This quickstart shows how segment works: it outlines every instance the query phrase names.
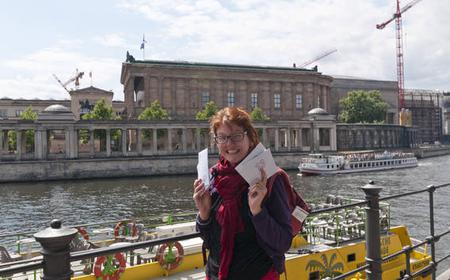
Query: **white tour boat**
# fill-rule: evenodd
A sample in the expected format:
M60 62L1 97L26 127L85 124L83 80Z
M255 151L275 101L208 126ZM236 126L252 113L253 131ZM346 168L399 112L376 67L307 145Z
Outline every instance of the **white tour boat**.
M299 166L300 173L307 175L330 174L337 174L358 172L375 171L403 168L415 167L419 164L413 153L393 152L389 152L385 151L384 153L366 152L368 153L354 153L343 155L326 155L317 153L311 154L307 157L302 159Z

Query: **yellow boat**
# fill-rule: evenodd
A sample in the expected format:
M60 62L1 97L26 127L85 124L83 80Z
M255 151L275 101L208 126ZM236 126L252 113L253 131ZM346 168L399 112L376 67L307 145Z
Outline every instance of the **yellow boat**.
M338 246L334 246L323 244L309 244L302 236L298 236L294 239L292 248L286 255L286 265L287 279L322 279L326 277L334 277L359 267L365 265L365 242L361 240L359 241L348 241ZM177 279L204 279L198 276L203 274L203 260L201 252L192 254L185 255L180 265L174 270L168 271L162 268L158 262L154 262L127 267L124 273L119 276L121 280ZM412 246L412 241L405 226L393 227L381 239L381 251L384 256L393 254L400 251L406 246ZM406 267L406 258L404 254L400 254L382 265L383 274L382 279L398 279L405 273ZM431 257L424 251L416 250L412 252L410 261L412 273L417 272L429 264ZM96 280L98 279L93 274L71 278L75 280ZM365 279L365 275L360 273L346 279ZM431 279L430 275L426 276L413 278L415 279ZM279 279L285 279L283 274ZM196 274L198 278L193 278Z
M286 254L286 275L281 275L279 279L308 279L312 280L338 276L366 265L365 229L364 225L365 215L355 215L355 213L364 213L364 209L360 208L355 212L344 210L322 215L321 220L317 217L308 218L303 234L295 236L290 250ZM121 280L177 279L204 279L204 266L200 238L194 240L180 241L183 245L186 253L179 258L180 262L175 269L168 270L162 267L154 258L151 262L127 267L120 275ZM389 207L386 203L380 206L380 222L382 233L380 239L380 245L381 258L400 252L405 246L413 246L414 239L411 238L405 226L389 227ZM382 263L382 279L400 279L407 271L405 254L399 254ZM430 264L431 258L426 247L420 247L410 252L410 274L418 272ZM72 277L75 280L98 280L94 274ZM366 279L365 271L348 276L344 279ZM431 275L418 275L412 279L431 279ZM324 221L334 221L334 224L324 223ZM351 221L347 222L350 216Z

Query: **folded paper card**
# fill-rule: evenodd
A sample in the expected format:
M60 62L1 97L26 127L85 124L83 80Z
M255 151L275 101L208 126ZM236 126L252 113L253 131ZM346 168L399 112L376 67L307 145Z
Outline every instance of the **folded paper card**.
M277 167L275 163L271 153L269 149L265 149L261 143L235 168L238 172L247 182L250 186L261 180L261 169L265 169L264 170L268 178L273 175L277 171Z
M198 163L197 165L198 179L202 179L205 185L205 187L208 187L210 183L209 178L208 156L208 149L206 148L198 153Z

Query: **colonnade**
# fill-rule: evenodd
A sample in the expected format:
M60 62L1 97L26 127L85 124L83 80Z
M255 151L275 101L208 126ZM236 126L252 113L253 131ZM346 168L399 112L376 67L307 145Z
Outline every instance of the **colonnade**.
M414 128L395 125L388 125L344 124L337 124L337 130L338 144L337 149L340 150L365 149L383 149L402 148L406 147L411 148L417 146L417 132Z
M217 151L208 130L207 122L190 121L178 122L109 121L86 121L53 123L49 124L36 122L35 123L16 121L5 124L0 121L0 161L43 160L89 158L128 157L137 156L153 156L179 154L194 154L207 147L211 153L216 153ZM313 124L309 121L287 122L277 121L271 122L256 123L255 125L262 143L273 152L284 152L335 151L337 146L336 141L336 128L335 123L327 122ZM15 146L8 142L8 135L9 131L14 131L16 141ZM34 136L31 141L29 136L27 137L27 133ZM326 139L321 139L322 135L326 135ZM322 133L325 129L328 133Z

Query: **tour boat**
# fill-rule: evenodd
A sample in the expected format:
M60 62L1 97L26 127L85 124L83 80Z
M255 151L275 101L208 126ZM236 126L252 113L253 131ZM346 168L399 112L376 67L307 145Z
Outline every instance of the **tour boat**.
M300 174L308 175L353 173L357 172L378 171L383 170L415 167L419 164L413 153L393 152L386 152L380 153L369 152L365 153L353 153L342 155L327 155L318 153L312 154L302 159L299 165Z
M366 214L364 207L360 206L352 206L348 208L337 210L323 211L318 214L311 214L307 219L302 233L294 237L291 248L286 254L286 275L288 279L322 279L326 277L335 277L365 265L366 261L365 226ZM78 262L72 263L72 269L74 273L72 280L95 280L99 279L132 280L144 280L157 279L161 280L178 279L204 279L205 275L202 251L202 240L197 237L192 239L179 241L150 248L133 250L108 256L101 256L86 262ZM381 202L379 209L380 214L379 218L381 231L380 244L380 252L382 257L398 253L405 247L414 245L416 241L410 237L405 226L390 227L390 208L387 203ZM145 236L150 239L170 237L174 237L195 232L195 222L190 221L183 223L156 227L152 233L147 232ZM398 254L382 264L382 279L399 279L406 270L406 254ZM417 272L429 265L432 258L425 245L411 249L409 262L412 273ZM317 205L310 205L315 209L322 209L345 205L356 201L328 195L327 202ZM366 274L362 272L351 276L352 279L366 279ZM431 279L431 275L426 273L413 279ZM122 225L127 227L126 223L120 223L114 232L120 234ZM16 274L14 279L29 279L22 274ZM34 271L34 279L40 279L41 271ZM279 279L285 279L285 275L281 275ZM132 229L127 234L134 234ZM83 231L78 238L83 238ZM122 246L123 242L114 244ZM105 274L108 268L110 275ZM172 254L172 258L167 257Z

